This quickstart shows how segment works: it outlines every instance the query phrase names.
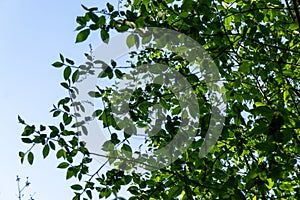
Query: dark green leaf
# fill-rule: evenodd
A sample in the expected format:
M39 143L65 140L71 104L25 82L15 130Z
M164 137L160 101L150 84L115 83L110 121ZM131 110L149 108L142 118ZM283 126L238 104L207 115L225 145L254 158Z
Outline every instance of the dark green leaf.
M21 164L23 164L25 156L25 153L20 151L19 154L20 159L21 157Z
M56 62L51 65L58 68L59 68L63 66L64 64L60 62Z
M49 154L50 149L48 144L46 144L43 149L43 157L46 158Z
M64 57L61 53L60 56L61 62L65 63L64 62Z
M33 142L32 141L30 138L22 138L22 140L21 138L22 142L29 144Z
M49 145L52 150L53 150L57 149L55 148L55 144L51 141L49 141Z
M108 9L109 12L112 12L114 9L114 7L109 3L106 4L106 5Z
M24 124L25 124L25 122L18 114L18 119L19 123Z
M29 164L31 164L32 165L34 160L34 156L32 152L29 152L27 157Z
M72 81L74 84L77 80L78 82L79 76L79 70L77 70L73 73L72 77Z
M120 70L116 69L115 72L116 77L120 79L122 78L123 74Z
M69 89L69 87L68 83L64 82L61 83L61 84L65 89Z
M71 69L72 68L68 66L68 67L65 68L64 73L64 79L67 80L68 80L70 76L72 71Z
M81 190L83 189L81 185L77 184L75 184L70 187L74 190L78 190L76 191Z
M103 29L101 29L100 33L102 41L106 43L110 42L109 41L109 35L107 31Z
M74 65L75 63L73 60L66 58L66 62L71 65Z
M92 194L91 190L86 190L86 193L89 198L92 199Z

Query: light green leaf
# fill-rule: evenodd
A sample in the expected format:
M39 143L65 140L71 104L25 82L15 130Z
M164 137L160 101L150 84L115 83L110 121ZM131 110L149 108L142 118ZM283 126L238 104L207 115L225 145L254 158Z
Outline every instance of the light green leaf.
M131 34L127 37L126 42L127 46L130 48L134 46L135 42L135 38L134 34Z
M87 29L80 31L77 35L76 39L76 43L82 42L86 40L90 33L90 29Z

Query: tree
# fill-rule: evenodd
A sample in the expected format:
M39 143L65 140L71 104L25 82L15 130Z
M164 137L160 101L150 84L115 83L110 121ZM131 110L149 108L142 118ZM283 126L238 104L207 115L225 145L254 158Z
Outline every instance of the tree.
M34 146L38 144L43 146L43 156L47 157L51 149L55 152L58 159L64 160L57 167L66 170L66 178L77 178L79 182L71 187L75 192L74 199L90 198L106 198L114 194L117 200L121 186L126 186L131 195L130 199L294 199L300 198L299 163L300 148L299 73L299 14L297 1L228 0L222 1L203 0L199 1L187 0L180 2L172 0L163 1L159 0L128 0L115 6L108 3L105 9L83 7L85 14L77 17L78 26L76 42L84 42L91 32L99 32L102 42L109 45L112 41L111 34L127 32L126 45L133 48L145 47L143 51L132 51L127 58L128 63L123 61L96 59L94 49L86 56L88 61L83 65L77 65L70 59L60 55L60 61L53 63L53 67L62 68L65 81L60 84L67 90L67 96L59 101L51 111L54 117L62 116L60 124L36 127L28 124L19 116L19 122L25 126L21 141ZM96 100L100 106L88 116L83 116L88 105L77 100L83 90L78 90L78 85L95 74L100 81L114 80L111 85L99 85L90 89L88 94ZM89 126L95 120L100 121L102 127L111 137L103 143L102 150L107 153L100 155L87 147L83 135L90 134ZM146 149L139 148L130 140L139 135L139 128L144 128L148 134L142 144ZM143 84L131 90L117 83L123 80ZM35 159L31 149L25 153L20 151L21 162L27 158L30 164ZM201 62L202 76L194 73L191 67ZM98 157L106 158L94 172L92 165ZM209 133L210 127L219 128L222 124L220 136ZM221 104L214 105L218 100L226 103L226 116L220 108ZM208 71L215 66L220 75L220 80L215 80L214 71ZM195 41L202 45L205 51L195 47L190 41ZM153 107L157 117L148 117ZM188 128L177 138L182 126ZM183 101L182 94L186 96L196 95ZM163 148L163 152L151 155L144 152L159 152ZM170 69L176 76L167 76ZM104 165L110 165L111 169L103 170ZM171 80L171 86L161 80ZM217 113L219 117L214 118L211 113ZM196 99L197 105L189 102ZM187 146L181 141L190 141ZM149 62L152 67L144 68ZM190 87L183 89L187 82ZM217 122L224 116L225 121ZM211 99L210 93L216 91ZM174 144L176 148L172 148L169 143ZM147 171L138 171L143 167ZM138 74L146 75L141 78ZM184 35L191 39L184 39ZM153 29L144 27L157 27Z

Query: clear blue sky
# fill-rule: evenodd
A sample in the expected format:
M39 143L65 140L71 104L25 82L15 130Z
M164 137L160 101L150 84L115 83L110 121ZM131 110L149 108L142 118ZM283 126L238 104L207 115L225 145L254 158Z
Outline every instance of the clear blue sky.
M59 58L59 53L73 59L78 63L84 62L83 53L89 51L88 43L92 43L95 47L100 40L96 34L83 44L75 44L75 38L76 16L84 13L80 5L83 4L89 6L103 6L107 1L84 0L62 1L55 0L49 1L28 0L24 1L10 0L0 0L0 20L1 24L0 39L0 71L1 76L0 83L0 122L1 126L0 133L1 137L0 142L1 167L0 168L0 200L10 200L17 199L17 184L15 180L17 175L23 178L23 182L28 175L31 184L27 191L31 193L35 193L34 198L38 200L71 199L73 193L69 187L71 182L65 182L65 170L55 169L59 162L55 158L53 153L45 161L42 158L40 149L36 149L36 157L33 167L26 164L21 165L18 155L19 150L26 150L27 146L23 145L20 140L20 135L23 129L23 127L17 123L17 114L21 115L28 123L37 124L46 124L55 123L52 118L49 112L53 104L66 95L65 91L61 88L59 84L62 79L62 75L61 70L51 67L51 64ZM28 198L23 198L23 200L28 200Z

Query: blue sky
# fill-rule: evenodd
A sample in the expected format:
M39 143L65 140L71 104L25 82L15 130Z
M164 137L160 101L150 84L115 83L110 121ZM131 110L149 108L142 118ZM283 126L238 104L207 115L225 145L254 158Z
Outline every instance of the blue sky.
M62 79L62 73L60 69L55 69L50 65L55 61L59 59L59 52L81 64L84 60L84 53L89 51L88 43L92 43L94 47L101 41L96 33L82 44L75 44L76 33L74 30L76 26L76 16L83 14L84 12L80 5L95 6L103 7L106 1L89 1L85 0L61 1L56 0L48 1L26 0L27 1L5 0L0 0L0 20L1 24L0 39L0 73L1 77L0 82L0 122L1 126L0 133L1 137L0 142L1 167L0 168L0 200L17 199L17 191L16 174L22 178L21 183L23 183L28 175L31 184L25 192L35 193L34 198L38 200L67 199L71 199L73 194L69 186L73 183L65 181L65 171L56 169L59 162L55 158L54 152L46 160L42 159L41 151L38 147L35 151L36 155L34 165L30 166L26 163L21 166L18 154L19 150L26 150L27 146L23 145L20 140L20 135L23 128L17 121L17 115L21 115L29 124L43 124L47 125L55 122L49 111L56 102L61 98L66 96L65 91L61 88L59 84ZM21 200L27 200L27 197Z

